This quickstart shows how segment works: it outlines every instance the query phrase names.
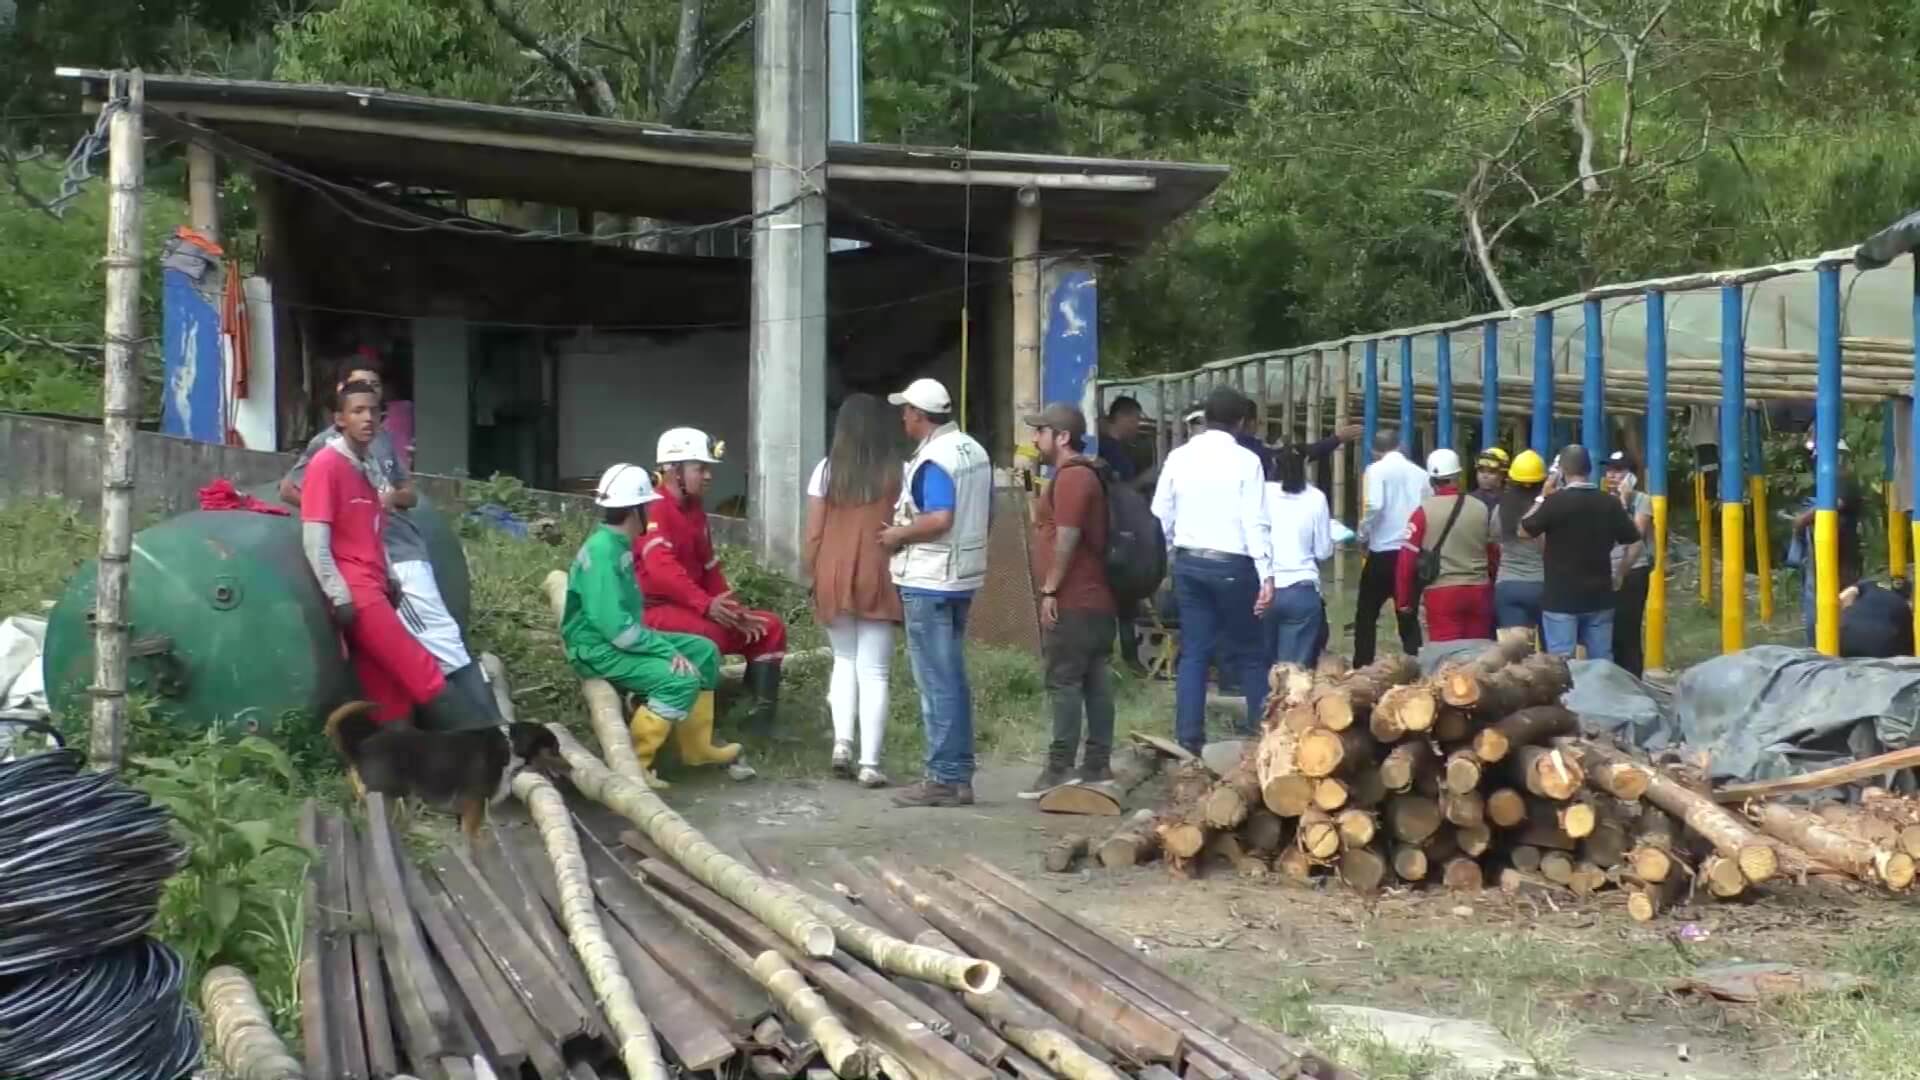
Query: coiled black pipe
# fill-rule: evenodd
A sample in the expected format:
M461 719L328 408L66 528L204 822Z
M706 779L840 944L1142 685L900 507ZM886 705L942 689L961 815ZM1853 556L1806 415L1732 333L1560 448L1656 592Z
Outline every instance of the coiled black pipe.
M143 936L154 920L163 883L186 862L187 850L172 834L168 812L109 773L86 772L80 755L63 748L0 764L0 1077L39 1080L175 1080L192 1072L201 1053L198 1028L183 995L184 963L168 946Z

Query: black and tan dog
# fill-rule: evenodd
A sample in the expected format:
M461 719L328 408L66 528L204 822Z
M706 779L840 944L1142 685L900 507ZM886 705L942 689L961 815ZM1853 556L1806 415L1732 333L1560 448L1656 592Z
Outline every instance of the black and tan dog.
M536 723L516 722L503 726L453 732L432 732L398 724L381 725L372 718L376 703L356 700L336 709L326 721L326 735L348 765L350 783L362 799L370 790L396 799L409 797L458 809L462 829L470 839L476 838L489 806L508 797L514 777L524 767L552 778L571 771L552 732Z

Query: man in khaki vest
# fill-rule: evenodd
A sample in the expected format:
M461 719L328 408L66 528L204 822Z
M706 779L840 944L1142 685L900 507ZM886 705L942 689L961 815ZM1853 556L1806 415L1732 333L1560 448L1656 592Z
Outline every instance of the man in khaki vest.
M1427 469L1434 491L1411 516L1409 537L1396 566L1396 604L1401 613L1411 613L1424 596L1429 642L1493 637L1493 581L1498 565L1498 547L1491 530L1491 512L1485 503L1464 491L1460 483L1462 467L1457 452L1442 448L1429 455Z

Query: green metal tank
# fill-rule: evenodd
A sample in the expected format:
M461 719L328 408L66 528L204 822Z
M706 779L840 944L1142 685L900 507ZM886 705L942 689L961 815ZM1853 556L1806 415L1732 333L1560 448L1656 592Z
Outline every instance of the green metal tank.
M129 692L150 698L156 713L183 730L273 733L288 719L307 723L358 692L324 597L304 560L298 518L247 512L193 511L138 532L134 537L130 584ZM88 562L70 580L49 618L44 661L51 707L61 715L85 714L93 671L93 611L98 563ZM425 500L411 512L423 529L442 592L455 619L465 626L472 594L464 554L450 523ZM271 488L252 491L257 498L280 504Z

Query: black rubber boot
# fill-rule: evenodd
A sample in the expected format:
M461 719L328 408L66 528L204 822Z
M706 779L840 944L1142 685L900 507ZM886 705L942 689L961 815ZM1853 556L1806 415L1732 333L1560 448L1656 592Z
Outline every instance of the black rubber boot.
M748 731L755 735L765 735L771 732L777 714L782 676L782 663L779 659L748 662L743 682L753 699L747 725Z
M431 701L416 709L416 721L419 727L434 731L449 732L501 727L505 722L499 715L491 691L477 663L470 664L447 675L445 689Z
M1110 749L1109 745L1088 741L1082 751L1081 765L1074 778L1077 783L1102 783L1113 779L1110 764Z

